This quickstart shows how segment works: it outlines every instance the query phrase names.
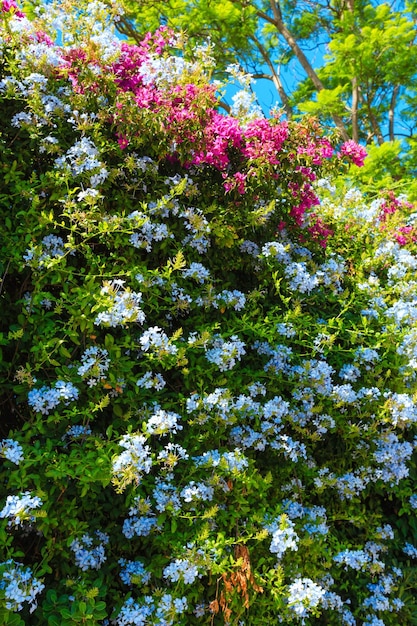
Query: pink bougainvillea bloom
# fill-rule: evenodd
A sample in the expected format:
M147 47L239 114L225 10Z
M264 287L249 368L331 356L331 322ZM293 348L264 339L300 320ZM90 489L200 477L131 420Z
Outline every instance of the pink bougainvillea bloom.
M231 179L226 180L223 184L225 191L228 192L234 189L237 189L238 193L242 195L246 192L246 181L247 175L240 172L236 172Z
M42 31L38 31L35 33L36 41L39 43L44 43L48 46L52 46L55 44L54 43L48 35Z
M333 155L333 148L330 143L327 139L319 138L309 138L304 145L297 146L297 155L306 155L312 157L312 163L316 165L321 165L325 158L331 158Z
M288 125L285 121L277 124L271 124L269 120L263 119L255 119L248 123L244 131L244 138L246 141L246 145L244 149L244 154L250 159L263 159L272 164L279 164L278 155L282 148L282 146L288 137Z
M21 18L24 17L24 13L23 13L19 10L15 0L2 0L2 12L9 12L13 10L16 16Z
M366 150L361 146L352 140L350 140L341 145L340 155L348 158L356 165L360 167L363 166L365 157L367 156Z
M398 244L403 246L409 243L414 242L417 240L413 226L404 226L398 228L398 231L394 233L394 237Z
M322 248L326 248L328 238L334 234L334 231L327 226L317 214L311 214L311 221L310 225L307 229L312 239L317 241Z
M396 198L394 191L388 191L383 193L387 196L383 201L380 208L381 210L379 216L380 221L386 221L388 215L395 213L399 210L404 209L412 209L413 205L405 200L401 198Z
M2 0L2 10L3 12L7 12L10 11L11 8L17 8L17 6L14 0Z

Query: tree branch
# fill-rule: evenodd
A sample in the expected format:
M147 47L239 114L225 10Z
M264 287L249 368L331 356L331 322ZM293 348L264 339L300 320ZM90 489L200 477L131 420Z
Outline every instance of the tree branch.
M124 15L122 15L116 24L116 28L121 34L133 39L138 45L142 41L143 37L138 33L132 25L128 18Z
M220 101L218 101L218 106L223 109L229 114L230 114L231 108L227 103L222 100Z
M388 114L389 118L389 140L394 142L395 138L395 123L394 125L395 119L395 109L397 97L399 93L399 86L398 84L394 86L390 102L389 110Z
M264 61L270 69L271 73L271 78L277 90L286 114L289 120L292 116L292 109L289 103L289 99L282 84L279 74L275 68L273 63L269 55L262 44L257 38L256 36L251 37L258 49Z

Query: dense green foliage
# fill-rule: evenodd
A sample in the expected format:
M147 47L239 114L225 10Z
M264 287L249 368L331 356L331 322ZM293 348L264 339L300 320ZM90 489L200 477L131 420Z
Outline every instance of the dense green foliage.
M110 25L119 12L99 3L51 5L34 20L27 19L11 0L4 0L0 38L0 199L1 349L0 623L17 626L226 624L260 626L266 623L396 625L417 623L415 558L417 493L415 460L417 409L415 394L417 355L415 280L417 257L413 205L389 192L371 203L356 190L336 191L331 180L362 165L365 150L351 140L338 145L312 118L297 122L259 118L242 104L238 117L219 114L215 88L209 81L214 67L205 47L184 58L184 42L169 29L159 29L133 46L116 39Z

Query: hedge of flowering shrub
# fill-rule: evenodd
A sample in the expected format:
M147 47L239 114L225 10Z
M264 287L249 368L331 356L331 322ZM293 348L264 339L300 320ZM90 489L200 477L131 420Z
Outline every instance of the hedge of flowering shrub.
M194 59L183 58L180 39L163 28L134 47L115 38L109 24L118 11L101 4L49 6L28 19L11 0L3 0L0 46L0 163L2 352L1 379L0 623L17 626L246 624L417 624L415 559L417 555L416 421L417 311L415 272L417 261L411 205L390 195L370 203L356 191L332 197L331 176L350 162L362 163L364 150L351 141L336 149L313 120L290 124L275 116L266 121L241 108L239 118L218 113L208 50L197 50Z

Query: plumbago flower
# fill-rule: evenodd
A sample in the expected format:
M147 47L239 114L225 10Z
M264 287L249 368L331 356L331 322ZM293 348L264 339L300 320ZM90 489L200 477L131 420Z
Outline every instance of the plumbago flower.
M180 36L163 27L133 45L116 37L112 24L121 8L99 2L66 2L38 8L32 21L12 1L2 2L0 42L1 168L8 186L0 196L1 221L5 230L0 249L2 313L5 332L0 336L2 413L0 530L5 556L0 568L0 623L84 623L127 625L248 624L262 626L270 621L299 624L412 624L416 613L415 542L417 416L416 247L412 205L388 192L370 203L354 188L342 195L330 175L364 159L364 149L351 142L335 147L315 121L290 122L277 116L260 118L243 91L235 99L230 116L219 113L209 50L185 57ZM252 79L232 67L232 74L247 89Z
M36 597L46 586L34 577L30 568L26 568L21 564L10 559L0 564L0 594L4 601L6 609L15 612L21 611L25 603L28 603L30 614L36 609L38 601Z
M40 507L42 503L41 499L36 496L32 498L29 491L16 496L8 496L5 505L0 513L0 518L9 518L8 525L11 526L19 526L29 522L29 523L35 520L35 516L31 515L31 510Z
M23 450L20 444L16 441L12 439L4 439L0 441L0 454L3 458L8 460L12 462L17 465L23 460Z

